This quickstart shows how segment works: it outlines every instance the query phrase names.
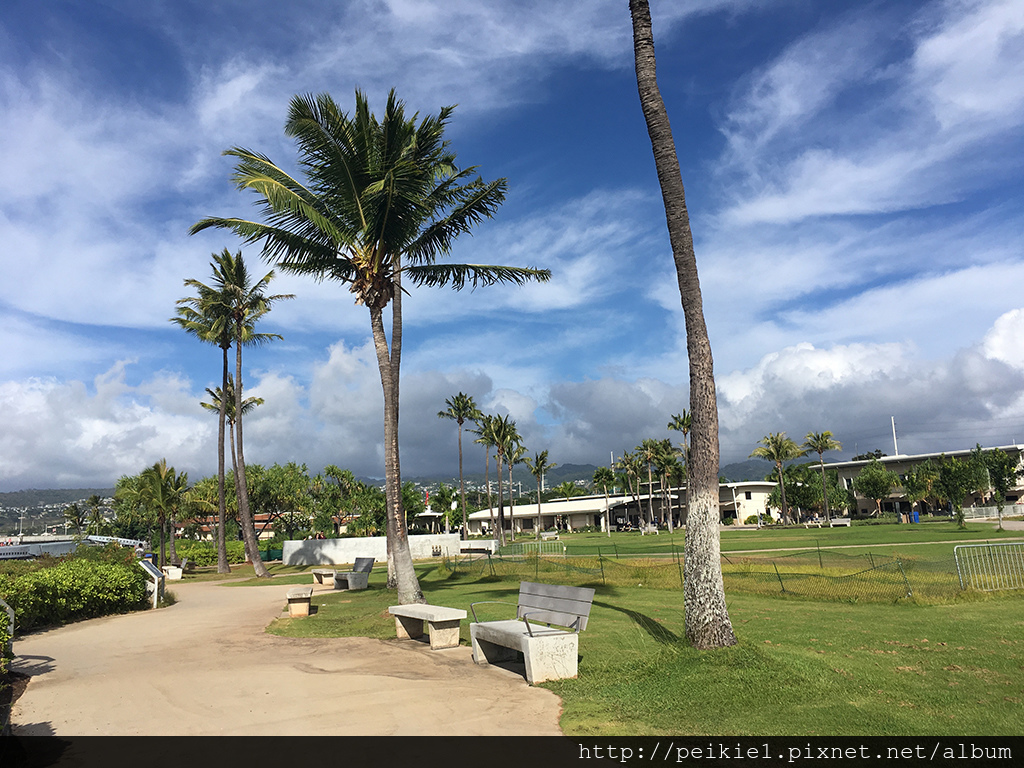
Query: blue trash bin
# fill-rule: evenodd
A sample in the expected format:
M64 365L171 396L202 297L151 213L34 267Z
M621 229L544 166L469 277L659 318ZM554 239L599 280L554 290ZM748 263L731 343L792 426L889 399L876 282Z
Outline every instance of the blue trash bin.
M911 515L911 519L913 523L918 523L920 522L919 517L919 511L915 509L916 510L912 510Z

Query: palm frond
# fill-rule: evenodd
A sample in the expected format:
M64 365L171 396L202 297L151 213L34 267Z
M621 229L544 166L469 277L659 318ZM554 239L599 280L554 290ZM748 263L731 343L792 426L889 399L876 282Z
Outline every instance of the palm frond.
M469 264L426 264L405 267L403 271L415 285L433 287L449 285L456 290L461 290L468 284L474 289L482 285L486 286L501 283L509 283L523 285L532 280L539 282L547 282L551 276L550 270L542 269Z

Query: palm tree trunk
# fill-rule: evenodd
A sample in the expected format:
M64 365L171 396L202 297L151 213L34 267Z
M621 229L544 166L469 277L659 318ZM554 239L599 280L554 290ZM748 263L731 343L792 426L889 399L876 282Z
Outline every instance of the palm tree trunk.
M400 304L393 302L393 356L389 353L381 308L370 307L371 323L383 393L384 408L385 486L387 510L388 588L397 588L399 604L421 603L425 601L414 570L402 505L400 461L398 438L399 415L398 400L399 393L398 382L399 378L395 363L400 353L400 349L395 348L401 337ZM400 290L396 290L395 302L399 301Z
M230 573L227 554L225 532L226 525L225 454L226 408L226 395L228 388L228 375L229 371L228 352L228 347L222 347L222 355L223 359L221 396L219 408L218 447L218 523L217 538L218 560L217 573Z
M781 512L784 524L787 525L791 522L785 492L783 464L781 462L777 464L777 469L779 477Z
M489 479L489 451L490 445L485 445L485 482L487 490L488 508L492 533L496 528L496 519L494 513L494 509L490 484Z
M461 532L461 539L464 541L468 539L468 523L466 511L465 484L464 486L463 467L462 430L461 422L458 426L459 465L460 467L460 492L462 513Z
M826 522L831 520L830 514L825 471L823 461L823 454L819 454L819 460L822 479L823 501L823 505ZM911 512L913 509L913 502L911 505Z
M502 484L503 480L502 467L502 454L499 452L496 456L496 460L498 480L498 538L499 546L503 547L505 543L504 506L503 508L503 489Z
M262 578L271 576L261 558L255 531L254 522L249 504L243 447L243 396L241 328L239 332L236 343L235 408L235 417L237 436L236 450L237 454L237 468L235 477L239 514L246 554L253 565L255 575Z
M718 417L711 348L703 313L702 300L684 189L668 116L657 85L655 52L648 0L630 0L638 91L650 138L663 198L685 321L689 369L692 448L689 482L692 489L685 548L684 592L686 637L696 648L716 648L734 645L736 641L726 605L722 578L719 531L719 462Z

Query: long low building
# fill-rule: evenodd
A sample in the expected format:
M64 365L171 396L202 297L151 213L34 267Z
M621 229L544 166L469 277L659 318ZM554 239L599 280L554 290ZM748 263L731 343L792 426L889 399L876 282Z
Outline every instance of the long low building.
M652 515L656 521L666 521L668 513L672 515L675 526L685 521L685 487L671 489L667 499L661 493L633 495L594 495L566 498L542 502L539 509L536 502L520 504L504 509L507 530L510 526L517 533L551 529L578 530L588 528L601 531L635 529L641 527ZM721 484L719 502L723 518L734 518L742 522L750 516L770 514L777 518L777 510L768 511L768 498L775 484L766 480ZM468 526L470 535L481 535L493 532L498 516L497 507L469 514Z

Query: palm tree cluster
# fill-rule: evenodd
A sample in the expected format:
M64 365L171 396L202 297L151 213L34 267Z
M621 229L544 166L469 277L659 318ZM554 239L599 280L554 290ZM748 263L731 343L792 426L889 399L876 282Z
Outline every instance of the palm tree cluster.
M277 334L258 333L254 328L278 301L295 298L291 295L268 295L266 291L274 276L273 269L254 283L240 251L233 255L226 247L221 253L212 255L212 279L208 285L192 278L184 280L186 286L195 289L195 295L178 300L177 316L170 320L202 342L217 345L222 351L222 386L217 390L207 390L213 402L203 406L218 411L218 573L230 572L223 533L225 529L225 462L224 455L225 423L230 420L232 431L232 462L247 557L253 562L258 577L270 576L260 556L248 498L243 445L243 415L263 401L256 398L243 398L242 351L243 346L258 346L281 337ZM235 349L235 373L232 379L229 373L228 352L233 345Z
M284 132L296 141L303 180L295 178L263 154L236 146L224 153L237 159L233 181L238 190L254 192L263 220L228 217L206 217L192 227L192 233L213 227L231 230L247 243L261 244L263 257L290 272L342 283L368 311L384 396L384 447L388 516L389 586L397 587L400 603L418 602L423 599L412 564L402 506L398 427L403 285L463 287L549 280L549 270L473 264L438 264L439 257L449 254L455 239L494 214L505 198L506 179L484 182L472 167L460 169L443 135L454 108L445 106L437 116L406 116L403 103L392 90L380 120L371 112L365 95L357 89L355 112L347 115L328 94L296 96L291 102ZM386 337L384 310L391 305L391 338Z
M783 432L770 434L762 438L759 445L749 456L765 459L774 463L779 484L780 506L783 522L787 524L793 522L787 497L785 464L813 452L818 454L821 475L820 500L826 519L831 519L829 503L829 486L827 481L823 458L823 453L842 449L841 443L834 439L831 430L817 433L809 431L802 446L798 445Z

